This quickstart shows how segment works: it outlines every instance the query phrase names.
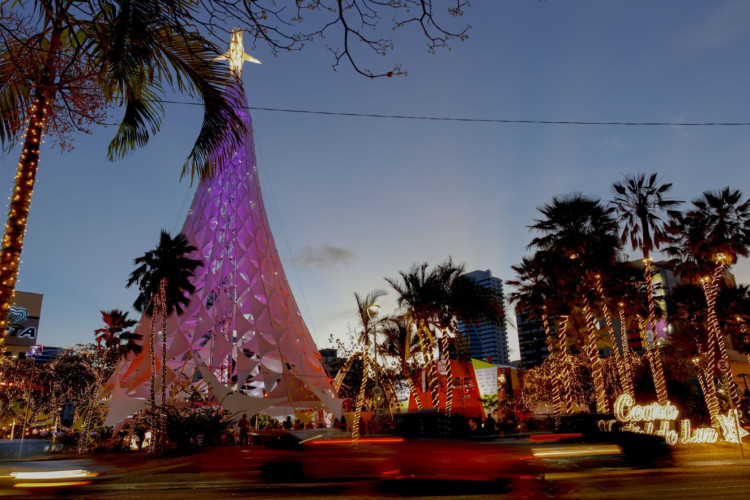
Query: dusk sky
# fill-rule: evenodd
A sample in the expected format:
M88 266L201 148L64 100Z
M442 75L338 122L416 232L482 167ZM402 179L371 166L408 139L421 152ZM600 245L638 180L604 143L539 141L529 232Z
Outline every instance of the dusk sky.
M287 113L253 110L257 159L264 199L279 252L302 313L319 348L329 346L328 335L342 337L357 324L354 293L389 288L384 280L417 263L439 264L450 256L469 270L488 269L503 280L514 278L510 266L519 263L532 236L527 227L552 197L576 192L610 200L612 184L627 174L659 172L663 182L673 182L673 196L690 202L704 191L730 186L750 195L750 126L677 126L564 125L412 120ZM694 0L613 2L609 1L474 1L459 22L472 25L467 41L430 55L417 32L396 33L395 50L387 57L367 60L372 70L387 70L392 63L401 62L409 76L368 80L344 65L333 71L331 55L320 41L299 52L274 57L265 49L247 50L266 64L244 66L243 79L250 106L351 113L487 119L616 122L750 122L750 2L739 0L707 2ZM161 227L175 234L181 228L196 187L178 180L181 168L199 129L201 113L197 106L169 103L163 130L150 145L116 164L106 161L106 148L114 129L101 127L90 136L77 135L73 153L43 148L17 289L44 294L38 342L59 347L93 341L93 331L103 325L99 310L115 308L130 310L137 291L124 288L135 258L156 246ZM0 191L10 196L19 149L3 156ZM750 265L744 260L734 269L738 282L750 282ZM508 325L512 359L519 358L514 322ZM394 292L381 300L385 313L395 308Z

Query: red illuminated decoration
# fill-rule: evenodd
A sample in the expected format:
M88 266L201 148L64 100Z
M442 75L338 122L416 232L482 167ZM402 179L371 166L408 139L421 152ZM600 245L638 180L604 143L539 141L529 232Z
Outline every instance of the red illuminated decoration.
M450 372L454 377L452 413L470 417L485 416L484 408L480 400L480 395L474 369L471 363L450 360ZM429 389L425 391L418 384L410 394L408 411L416 411L425 407L431 407L432 395ZM448 382L446 374L448 370L440 370L438 374L439 389L438 394L438 405L434 408L439 411L445 411ZM421 401L415 400L415 392Z

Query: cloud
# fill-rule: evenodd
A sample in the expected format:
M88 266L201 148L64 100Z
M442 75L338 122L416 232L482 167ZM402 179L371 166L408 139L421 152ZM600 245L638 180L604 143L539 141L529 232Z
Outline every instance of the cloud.
M313 266L324 269L343 264L347 264L353 260L355 255L353 251L325 243L320 248L306 247L295 256L293 258L294 262L302 266Z
M708 49L738 40L746 36L750 31L750 23L746 22L750 15L750 2L743 0L730 0L699 23L693 26L679 43L689 49L700 51Z

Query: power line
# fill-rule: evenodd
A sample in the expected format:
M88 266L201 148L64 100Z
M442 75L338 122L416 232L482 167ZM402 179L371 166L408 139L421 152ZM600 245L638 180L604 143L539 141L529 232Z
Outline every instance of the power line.
M600 126L688 126L701 127L718 126L722 127L741 126L750 126L750 122L657 122L639 121L635 122L621 121L591 121L569 120L536 120L514 119L491 119L456 117L446 117L390 114L364 113L328 111L320 110L309 110L252 106L242 107L247 110L319 115L351 117L407 120L426 121L439 121L477 123L520 124L545 125L577 125ZM202 103L179 101L161 100L160 102L166 104L175 104L203 106Z

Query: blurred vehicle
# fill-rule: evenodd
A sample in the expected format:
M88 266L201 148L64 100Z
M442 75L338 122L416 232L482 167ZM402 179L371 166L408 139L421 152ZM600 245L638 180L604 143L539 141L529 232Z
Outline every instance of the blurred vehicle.
M322 433L303 439L285 433L267 444L275 452L268 455L261 469L263 478L275 481L327 480L346 479L479 481L508 483L522 477L539 477L545 473L595 467L636 467L656 465L656 459L669 451L662 438L629 433L575 432L535 434L517 438L502 438L497 435L469 433L460 417L451 417L435 412L415 412L397 416L393 430L386 435L364 436L355 441L348 437L329 438Z
M79 487L91 483L99 474L96 467L90 460L58 458L52 454L56 446L48 441L40 440L7 440L0 442L0 492L10 492L14 495L20 495L25 492L30 494L44 488L50 488L54 489Z

